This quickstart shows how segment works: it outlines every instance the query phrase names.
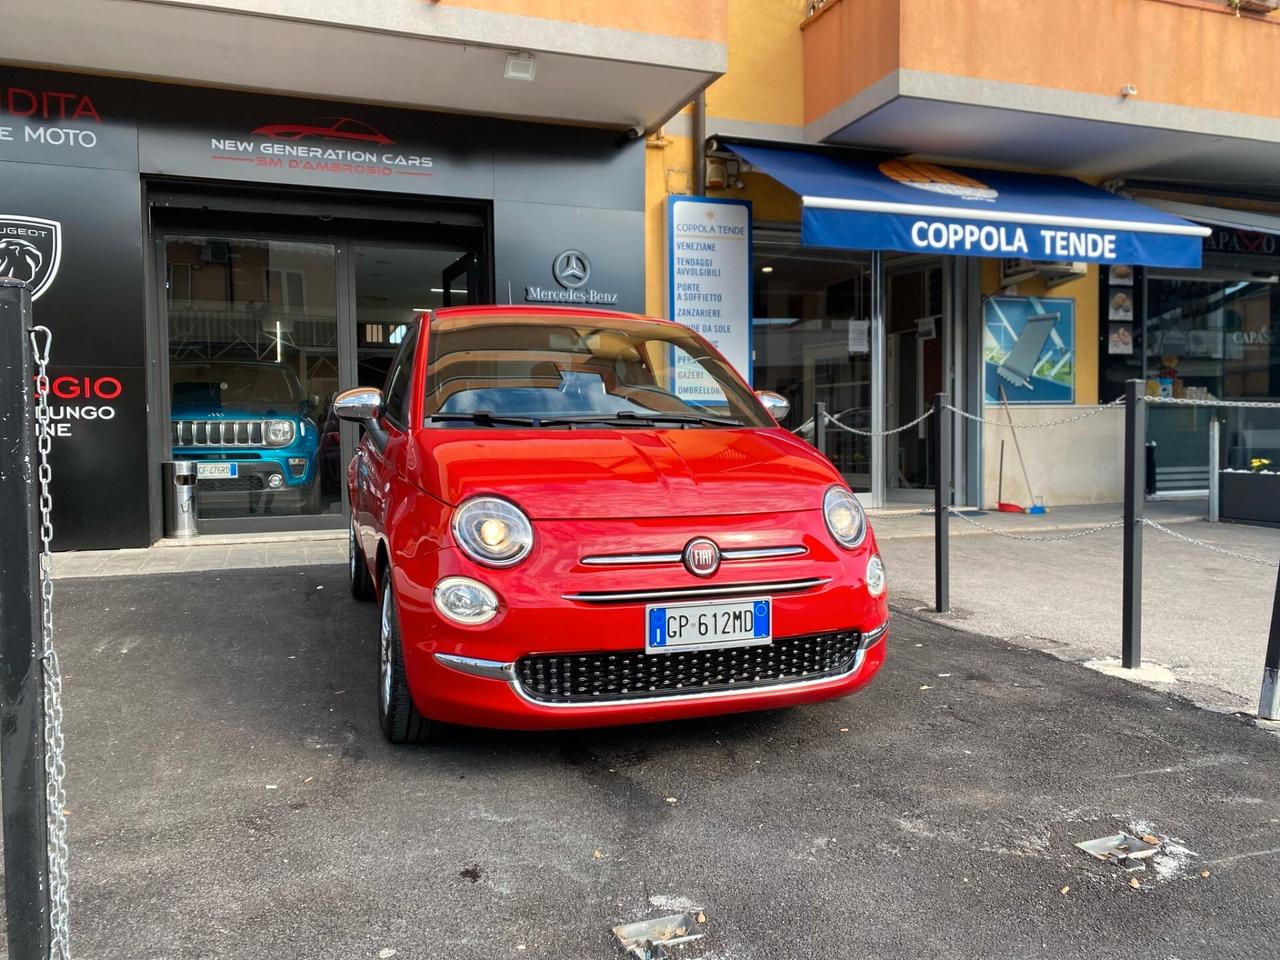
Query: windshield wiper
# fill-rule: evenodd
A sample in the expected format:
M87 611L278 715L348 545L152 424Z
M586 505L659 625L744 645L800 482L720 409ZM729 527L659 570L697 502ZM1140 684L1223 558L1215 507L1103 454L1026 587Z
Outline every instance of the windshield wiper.
M621 422L628 424L642 424L677 423L685 425L702 424L717 426L735 427L744 425L740 420L699 414L671 413L652 411L641 413L625 410L613 413L597 415L564 416L544 418L541 422L543 426L562 425L607 425Z
M428 420L434 422L472 422L480 426L490 426L501 425L538 427L546 422L537 418L522 416L496 415L489 411L480 410L467 413L437 413L429 415Z

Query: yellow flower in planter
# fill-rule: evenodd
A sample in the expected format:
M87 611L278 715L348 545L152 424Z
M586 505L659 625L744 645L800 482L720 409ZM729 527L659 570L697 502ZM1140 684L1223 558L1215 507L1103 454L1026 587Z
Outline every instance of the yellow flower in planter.
M1261 471L1270 466L1271 466L1272 461L1269 459L1257 457L1251 459L1251 468L1255 471Z

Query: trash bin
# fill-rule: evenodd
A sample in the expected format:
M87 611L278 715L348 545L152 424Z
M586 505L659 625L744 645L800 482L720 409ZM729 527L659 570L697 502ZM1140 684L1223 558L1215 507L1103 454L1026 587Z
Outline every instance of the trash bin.
M197 467L194 461L168 461L163 463L164 513L164 534L170 538L186 538L198 535L198 520L196 502Z

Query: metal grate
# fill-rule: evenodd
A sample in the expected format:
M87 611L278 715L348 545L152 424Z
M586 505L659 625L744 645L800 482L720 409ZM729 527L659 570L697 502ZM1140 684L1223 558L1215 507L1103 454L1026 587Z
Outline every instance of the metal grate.
M516 664L516 680L529 698L550 703L578 703L619 701L757 687L838 675L851 670L862 638L856 630L776 639L768 645L658 654L630 651L564 655L538 655L521 658Z
M224 493L233 492L255 492L263 490L264 486L262 477L257 475L250 475L233 478L217 478L199 479L198 484L198 490L208 492Z
M265 422L260 420L173 420L171 426L172 444L175 448L190 447L264 446Z

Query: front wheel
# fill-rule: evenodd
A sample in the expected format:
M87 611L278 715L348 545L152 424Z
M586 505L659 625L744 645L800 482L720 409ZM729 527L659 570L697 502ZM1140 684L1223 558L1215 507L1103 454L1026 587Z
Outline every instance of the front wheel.
M379 657L379 715L380 727L386 739L395 744L421 742L431 738L436 726L431 720L422 716L413 703L406 679L397 605L389 567L382 576Z

